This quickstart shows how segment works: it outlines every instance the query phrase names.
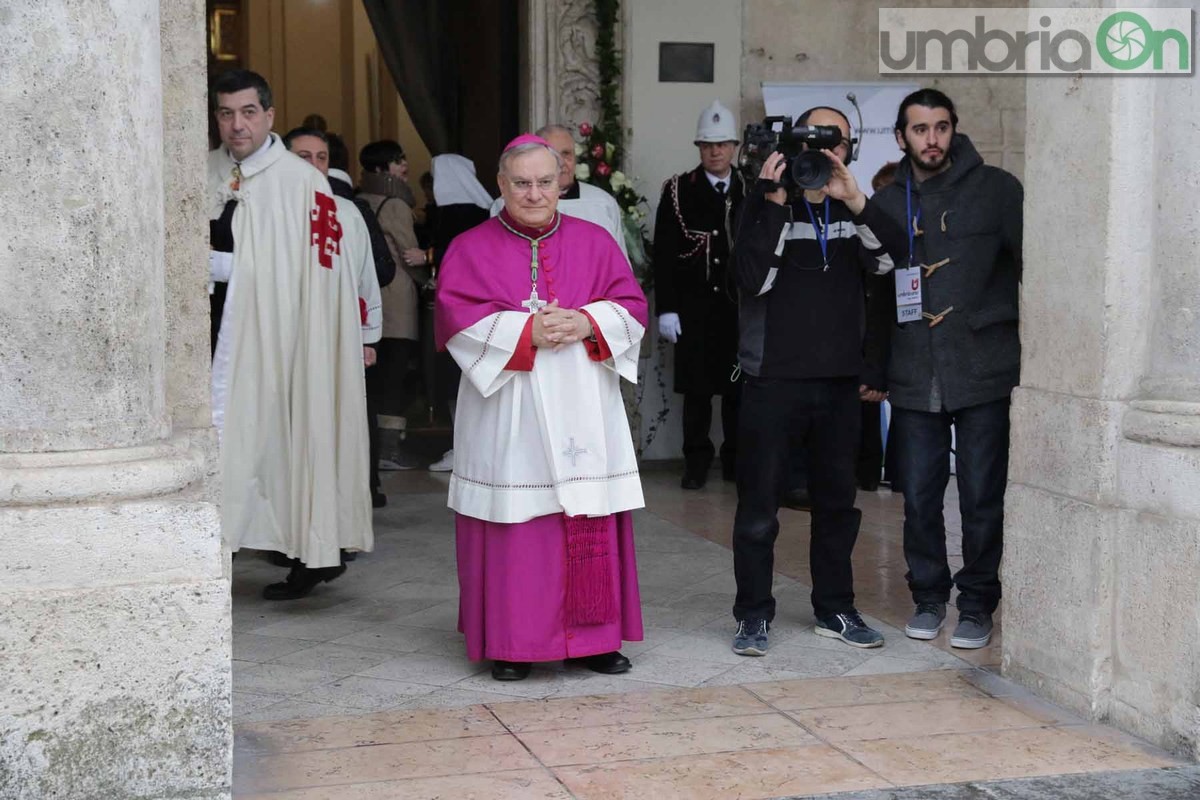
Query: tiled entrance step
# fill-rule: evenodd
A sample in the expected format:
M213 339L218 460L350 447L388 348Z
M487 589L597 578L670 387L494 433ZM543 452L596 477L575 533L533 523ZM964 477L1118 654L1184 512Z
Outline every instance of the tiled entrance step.
M845 797L957 800L970 794L929 794L929 785L1043 776L1155 769L1181 766L1181 761L1105 727L1090 725L1032 697L990 673L977 670L941 670L928 672L804 680L498 703L455 709L388 712L364 716L251 724L238 727L235 760L235 798L262 800L379 800L386 798L647 798L777 798L855 792ZM997 794L1001 798L1057 798L1071 795ZM1147 794L1122 792L1087 796L1155 797ZM919 793L897 794L896 787L925 786Z

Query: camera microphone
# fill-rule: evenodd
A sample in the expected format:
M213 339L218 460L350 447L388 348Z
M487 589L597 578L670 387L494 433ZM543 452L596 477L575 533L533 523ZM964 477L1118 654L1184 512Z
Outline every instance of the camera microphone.
M858 120L858 137L852 139L853 149L849 161L853 161L858 159L863 137L863 118L861 110L854 92L848 92L845 96L847 101L851 104L856 112Z

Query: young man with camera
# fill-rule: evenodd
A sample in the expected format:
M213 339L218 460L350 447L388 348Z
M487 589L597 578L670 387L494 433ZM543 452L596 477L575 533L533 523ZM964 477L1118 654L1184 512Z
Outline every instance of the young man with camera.
M903 230L868 201L844 162L853 158L850 124L844 113L820 106L799 117L798 124L811 127L784 130L758 152L772 149L745 201L734 247L734 263L740 298L739 360L745 381L739 431L738 502L733 539L737 595L733 611L738 627L732 650L748 657L765 655L775 607L772 587L774 544L779 532L779 492L788 472L790 443L804 441L812 510L810 558L816 633L861 648L882 647L883 635L867 626L855 608L851 556L862 514L854 507L856 491L855 459L860 427L860 399L881 399L882 376L864 369L864 273L890 271L893 255L903 251ZM809 150L808 142L829 149Z
M937 89L921 89L902 100L895 127L896 141L905 154L893 182L873 199L888 216L907 227L904 258L898 260L896 302L890 305L891 354L888 371L892 419L891 439L896 443L905 497L904 550L909 570L907 577L916 607L905 633L915 639L935 639L943 626L952 585L957 584L959 617L949 643L956 648L975 649L988 645L1001 592L998 572L1002 553L1003 507L1007 477L1010 395L1019 380L1018 294L1022 262L1022 185L1012 174L985 164L967 136L957 132L958 119L951 99ZM956 433L955 463L961 515L964 565L951 581L942 508L950 471L951 425Z

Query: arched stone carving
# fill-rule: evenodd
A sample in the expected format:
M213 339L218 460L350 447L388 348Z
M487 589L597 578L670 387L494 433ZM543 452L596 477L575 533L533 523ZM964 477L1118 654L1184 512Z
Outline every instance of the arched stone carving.
M548 122L576 125L580 122L595 120L599 110L599 71L596 55L597 22L591 0L529 0L528 15L528 115L526 127L537 127Z

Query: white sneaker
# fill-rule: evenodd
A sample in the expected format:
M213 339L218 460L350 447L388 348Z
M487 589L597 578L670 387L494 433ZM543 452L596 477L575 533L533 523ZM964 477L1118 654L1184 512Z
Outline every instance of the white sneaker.
M441 459L428 467L429 471L434 472L452 472L454 467L454 451L451 449L444 453Z

